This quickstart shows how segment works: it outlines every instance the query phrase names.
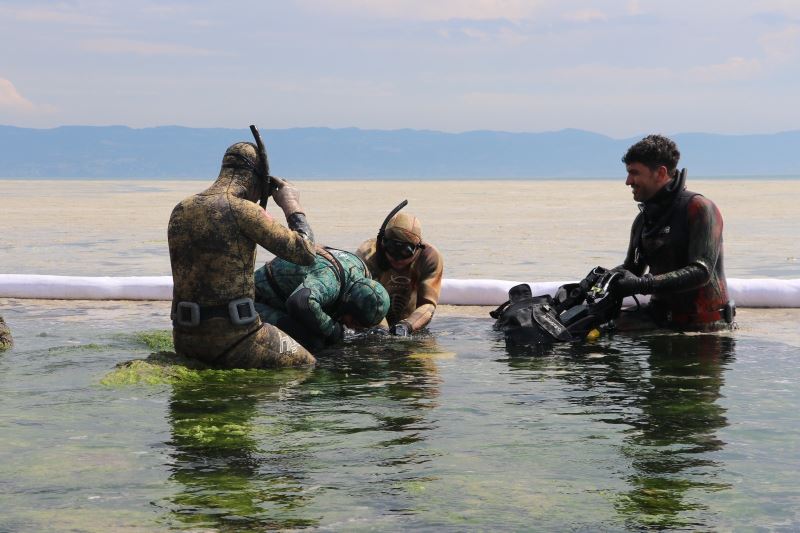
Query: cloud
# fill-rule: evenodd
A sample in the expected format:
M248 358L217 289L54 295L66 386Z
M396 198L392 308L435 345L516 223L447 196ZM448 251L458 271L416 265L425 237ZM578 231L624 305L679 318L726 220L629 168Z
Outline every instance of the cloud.
M216 51L179 44L150 42L125 39L95 39L82 41L81 48L85 51L108 54L129 54L149 56L184 56L203 57L221 55L221 53Z
M30 101L21 95L11 81L0 77L0 109L21 112L32 112L36 110L36 106Z
M782 30L768 33L762 36L759 41L768 59L772 61L782 63L787 62L797 57L800 50L800 25L793 25Z
M602 21L607 21L608 17L604 12L593 9L585 9L583 10L574 11L563 14L563 18L569 21L584 23Z
M529 18L538 12L540 6L546 2L539 0L384 0L380 1L368 0L299 0L299 3L313 10L325 9L335 11L342 11L348 14L357 13L365 13L382 18L433 21L441 21L457 19L480 20L489 20L504 19L517 21Z
M740 57L732 57L723 63L717 64L694 67L688 70L688 74L693 80L704 82L716 82L738 80L751 79L761 71L761 62L755 59L748 59Z
M48 105L38 105L26 98L21 94L9 79L0 78L0 113L5 117L26 118L39 117L51 114L57 111L55 107Z
M20 22L41 23L53 23L83 25L97 25L101 23L100 19L93 15L88 15L64 9L63 7L0 7L0 14L3 18L12 19Z

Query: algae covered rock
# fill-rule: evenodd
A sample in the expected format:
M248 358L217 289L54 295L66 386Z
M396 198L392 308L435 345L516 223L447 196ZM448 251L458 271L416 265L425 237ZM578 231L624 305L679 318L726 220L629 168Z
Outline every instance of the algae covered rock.
M204 364L198 361L181 357L172 352L161 352L151 354L147 359L138 359L117 364L114 370L100 380L101 384L107 386L117 386L141 384L151 385L183 383L202 381L199 371L208 368Z
M11 330L0 315L0 351L3 351L13 346L13 340L11 334Z

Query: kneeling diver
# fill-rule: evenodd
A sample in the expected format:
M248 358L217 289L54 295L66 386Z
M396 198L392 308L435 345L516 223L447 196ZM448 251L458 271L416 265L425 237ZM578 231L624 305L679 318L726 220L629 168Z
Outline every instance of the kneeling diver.
M218 178L209 188L182 201L172 211L168 228L168 240L174 285L172 313L174 346L178 354L223 368L253 368L312 365L315 361L314 357L278 328L262 322L254 308L253 271L258 244L280 257L300 263L311 264L315 258L313 234L300 204L296 187L270 176L265 149L255 126L250 126L258 144L242 142L230 146L225 153ZM269 217L263 207L271 195L283 211L288 228Z
M406 336L423 328L431 321L439 300L444 266L443 258L435 246L422 240L422 224L414 215L399 212L408 202L404 200L385 219L376 238L365 241L356 252L366 263L373 275L386 289L390 296L391 304L387 317L388 332L394 335ZM387 329L373 329L374 333L386 333Z
M255 271L256 309L263 320L288 333L310 351L314 351L343 340L345 328L360 329L373 327L383 320L389 308L389 296L381 284L370 278L370 273L363 261L353 254L342 250L317 246L314 263L308 266L298 265L284 259L276 258Z

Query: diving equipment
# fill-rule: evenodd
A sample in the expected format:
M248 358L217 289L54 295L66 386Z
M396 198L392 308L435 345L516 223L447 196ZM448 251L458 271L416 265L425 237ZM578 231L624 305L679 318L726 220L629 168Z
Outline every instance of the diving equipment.
M388 270L390 266L387 259L385 258L384 251L383 242L387 226L392 217L396 214L408 204L408 200L405 199L395 207L386 217L381 226L377 235L376 244L376 253L378 265L382 270Z

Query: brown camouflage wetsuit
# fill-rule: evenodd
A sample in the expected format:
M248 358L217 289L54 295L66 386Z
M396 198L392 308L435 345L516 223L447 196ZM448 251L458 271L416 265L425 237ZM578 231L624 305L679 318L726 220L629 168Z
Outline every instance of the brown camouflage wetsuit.
M262 180L251 170L238 165L237 159L228 155L234 152L256 161L258 157L255 147L249 143L238 143L227 150L219 177L211 187L200 193L186 198L175 207L169 220L168 237L174 285L173 298L173 335L176 353L217 366L229 368L251 368L306 365L314 363L314 357L287 335L274 326L262 323L259 318L247 325L234 325L224 312L227 303L242 298L253 298L255 292L253 275L257 243L279 257L301 264L311 264L315 258L313 240L302 213L290 213L287 219L290 230L273 220L255 201L260 197ZM179 325L175 320L177 302L194 302L203 310L217 310L216 317L211 313L196 326Z
M624 268L641 277L649 268L649 274L645 278L649 287L645 293L652 294L651 301L642 312L621 315L616 324L620 330L643 329L653 326L663 326L684 330L714 330L730 328L722 310L729 301L723 262L723 220L720 212L714 203L701 195L683 189L671 191L669 184L659 191L654 197L641 205L642 210L633 223L630 242Z
M0 316L0 351L3 351L12 347L13 345L13 341L10 329L5 322L2 316Z
M444 264L442 256L433 245L426 243L411 263L401 270L381 269L376 254L376 239L371 239L364 242L355 253L364 260L373 276L377 280L384 286L390 297L390 308L386 318L390 326L402 321L408 325L411 332L424 328L432 318L439 300Z

